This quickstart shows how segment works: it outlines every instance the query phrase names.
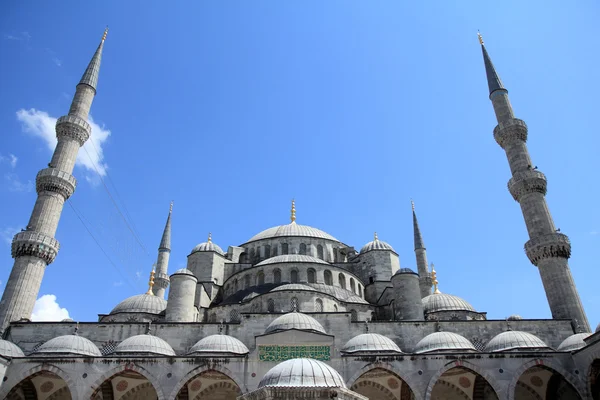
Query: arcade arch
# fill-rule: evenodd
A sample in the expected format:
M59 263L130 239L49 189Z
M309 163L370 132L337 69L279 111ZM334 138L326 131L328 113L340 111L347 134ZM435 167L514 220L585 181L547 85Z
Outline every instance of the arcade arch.
M206 370L190 378L183 385L176 396L174 400L234 400L243 393L234 380L224 373L214 370Z
M520 376L514 388L514 400L581 400L582 398L574 387L566 380L564 376L550 367L542 365L535 365L525 370Z
M404 380L394 373L384 368L375 368L367 371L358 377L352 385L350 389L355 392L365 396L370 399L393 400L412 400L416 397L409 386Z
M124 370L103 381L94 392L91 397L92 400L112 400L116 399L123 400L152 399L158 399L158 395L153 385L145 376L134 370Z
M19 382L9 393L5 399L16 400L28 399L35 400L39 399L66 400L71 400L72 396L67 383L63 378L52 372L46 370L42 370L31 375Z
M498 400L499 398L491 385L483 376L469 368L457 366L443 372L436 381L431 391L429 399L432 400Z

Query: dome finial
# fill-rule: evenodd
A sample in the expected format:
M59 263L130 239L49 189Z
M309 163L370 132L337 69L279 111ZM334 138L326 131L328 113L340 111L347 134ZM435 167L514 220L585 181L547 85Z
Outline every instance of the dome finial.
M291 217L291 223L294 223L296 220L296 214L295 201L296 200L292 199Z
M153 267L150 276L149 284L149 288L146 294L150 295L154 295L153 292L154 281L155 271L155 265L157 264L153 264Z
M411 204L412 210L414 213L415 209L415 205L413 199L411 199Z
M174 201L171 201L170 206L169 214L171 214L173 210L173 207Z
M437 274L434 268L434 264L432 262L431 265L431 275L432 281L434 288L434 294L441 294L441 293L438 288L438 285Z
M107 36L108 30L109 29L108 26L105 29L105 30L102 37L102 42L104 42L105 41Z
M208 243L212 243L212 234L213 233L209 232L207 241Z
M374 241L378 241L378 237L377 232L374 232Z
M484 45L484 42L482 36L479 31L479 29L477 33L479 41L481 45Z

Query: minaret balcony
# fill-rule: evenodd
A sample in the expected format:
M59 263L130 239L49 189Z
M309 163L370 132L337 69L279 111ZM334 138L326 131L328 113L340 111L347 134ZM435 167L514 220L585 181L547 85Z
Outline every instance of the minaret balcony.
M531 170L516 172L509 181L507 186L514 200L519 201L524 194L535 193L540 193L545 196L547 190L547 181L545 175L539 171L531 169Z
M528 129L526 123L522 120L514 118L509 120L501 122L494 128L494 137L497 143L503 148L508 144L518 140L519 141L527 142Z
M160 273L156 273L155 276L154 281L154 285L160 287L158 288L166 289L169 285L170 279L168 275L166 274Z
M39 171L36 177L36 190L38 194L44 191L56 192L62 195L66 200L74 193L77 182L74 176L66 172L53 168L47 168Z
M73 139L79 142L81 147L89 138L91 134L91 127L88 122L77 116L73 115L67 115L59 118L56 124L56 130L57 138L66 137Z
M16 234L13 239L11 249L12 258L16 258L22 256L34 256L43 260L48 264L52 263L56 257L60 247L59 242L51 236L39 232L31 231L23 231Z
M541 260L549 258L569 258L571 253L571 246L569 238L565 235L559 232L555 232L530 239L529 241L525 243L525 251L532 264L538 266L538 264Z

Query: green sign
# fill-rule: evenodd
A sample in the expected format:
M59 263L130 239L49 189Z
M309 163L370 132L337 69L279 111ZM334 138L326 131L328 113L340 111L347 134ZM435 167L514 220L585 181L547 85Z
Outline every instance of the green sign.
M259 361L274 361L278 362L296 358L309 358L324 361L330 361L330 346L323 345L311 346L294 346L266 345L259 345Z

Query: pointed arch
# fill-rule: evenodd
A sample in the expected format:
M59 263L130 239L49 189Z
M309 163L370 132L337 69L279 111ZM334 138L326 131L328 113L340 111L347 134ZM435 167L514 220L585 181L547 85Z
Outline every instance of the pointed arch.
M587 393L585 388L584 388L580 381L568 371L556 363L551 359L535 359L525 363L515 371L511 381L508 387L508 400L515 400L515 394L516 388L521 377L526 371L534 367L541 367L552 371L559 374L573 389L581 399L587 398L581 395Z
M5 399L9 393L25 380L43 372L49 372L61 378L65 382L66 386L70 392L73 399L77 398L79 394L77 390L77 386L75 383L67 373L58 367L51 364L42 364L22 372L13 379L7 379L7 381L2 383L0 390L0 398Z
M109 370L103 374L91 385L83 398L86 399L91 399L96 391L100 390L102 384L106 381L123 372L131 371L136 372L144 377L152 386L156 392L158 400L165 400L167 399L162 391L162 386L157 378L147 370L133 363L125 363Z
M210 371L216 371L222 373L235 382L242 392L242 393L246 393L248 391L241 378L235 374L230 370L223 366L214 365L209 367L207 366L201 366L190 371L176 384L174 388L171 392L168 398L171 399L175 399L180 390L192 379L200 375L205 372Z
M495 393L498 399L506 398L501 385L489 374L484 370L474 364L461 360L456 360L448 363L433 375L428 384L424 397L425 400L430 400L433 389L436 384L445 372L455 368L460 368L469 370L477 375L479 375L486 380Z
M397 377L401 380L410 388L411 392L417 396L419 392L414 389L419 387L419 382L413 378L408 374L404 374L401 372L391 364L383 362L375 362L366 365L357 371L346 383L348 388L352 387L363 375L373 370L380 369L386 370Z

